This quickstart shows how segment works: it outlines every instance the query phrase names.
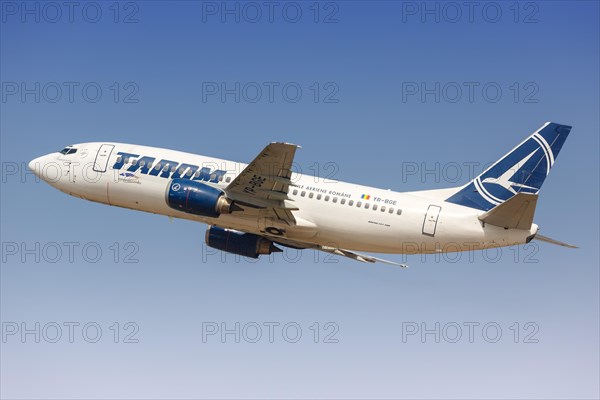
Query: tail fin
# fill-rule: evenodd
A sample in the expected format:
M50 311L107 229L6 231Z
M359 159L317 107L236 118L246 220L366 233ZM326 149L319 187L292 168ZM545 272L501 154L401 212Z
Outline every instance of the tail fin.
M504 202L518 193L537 194L546 178L572 127L551 122L548 122L489 168L451 196L445 201L481 210L487 211Z

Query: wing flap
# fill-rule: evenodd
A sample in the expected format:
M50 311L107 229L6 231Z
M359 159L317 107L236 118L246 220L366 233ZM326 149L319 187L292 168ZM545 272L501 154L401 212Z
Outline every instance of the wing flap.
M404 268L409 268L406 264L399 263L384 259L351 251L327 246L318 246L317 248L322 251L346 257L365 263L371 263L380 262Z

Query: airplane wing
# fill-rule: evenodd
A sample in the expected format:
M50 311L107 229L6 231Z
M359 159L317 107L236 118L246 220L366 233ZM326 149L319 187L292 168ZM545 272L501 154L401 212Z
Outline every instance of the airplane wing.
M296 225L296 220L291 211L299 209L291 204L292 200L287 195L290 186L295 186L291 181L291 168L296 150L299 146L287 143L275 142L266 146L262 151L225 189L226 196L243 207L248 206L261 210L261 214L270 218L276 218L289 225ZM280 236L264 235L277 243L296 248L315 248L322 251L344 256L355 260L368 263L381 262L406 268L406 265L375 257L333 247L323 246L314 246L309 244L288 240Z
M291 211L299 209L287 203L292 201L287 195L290 186L294 186L291 180L291 168L296 150L299 146L287 143L273 142L266 146L256 158L224 189L227 196L241 205L245 205L254 208L266 210L263 214L275 218L275 217L289 225L294 225L295 221Z

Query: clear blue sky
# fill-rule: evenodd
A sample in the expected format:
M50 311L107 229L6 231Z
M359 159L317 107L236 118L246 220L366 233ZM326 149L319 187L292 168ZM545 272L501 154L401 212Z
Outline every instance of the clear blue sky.
M599 148L599 2L483 3L471 10L434 2L380 2L280 3L271 10L261 3L192 2L79 3L71 10L66 6L2 1L0 18L2 213L1 315L3 338L0 362L1 396L9 398L324 397L599 398L598 152ZM501 255L476 253L444 258L409 256L409 271L304 253L294 262L294 252L253 263L206 252L203 225L94 204L70 197L22 173L27 161L72 143L103 140L145 144L248 162L271 140L302 144L296 160L305 173L333 174L336 179L403 191L459 185L467 181L468 165L493 162L547 120L575 127L542 190L535 218L543 234L581 246L577 251L543 244L502 250ZM238 321L242 336L238 344L233 334L202 336L212 327L233 329ZM440 322L441 342L432 335L405 335L411 327L434 329ZM40 344L33 333L20 337L22 327L35 331L40 322ZM477 323L472 344L467 337L469 322ZM139 343L124 343L126 334L135 331ZM497 326L503 334L496 343L488 343ZM261 326L263 336L253 344L255 324ZM295 327L301 327L302 338L290 344ZM75 322L73 343L69 342L67 324ZM273 344L268 337L269 322L275 323ZM464 335L452 344L456 325ZM56 325L62 326L62 335L54 344ZM103 336L91 344L96 326ZM281 328L290 322L292 328L285 337Z

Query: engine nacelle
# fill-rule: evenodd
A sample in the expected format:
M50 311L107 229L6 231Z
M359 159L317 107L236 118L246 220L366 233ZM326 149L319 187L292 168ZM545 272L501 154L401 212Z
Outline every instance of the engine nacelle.
M263 237L254 234L241 232L233 230L225 229L216 226L212 226L206 232L205 241L208 246L223 251L252 258L257 258L261 255L267 255L276 252L281 252L282 250L276 247L273 242Z
M207 217L217 217L221 214L231 212L232 201L225 196L224 192L219 189L200 182L187 179L178 178L172 180L166 190L166 201L169 207L184 212Z

